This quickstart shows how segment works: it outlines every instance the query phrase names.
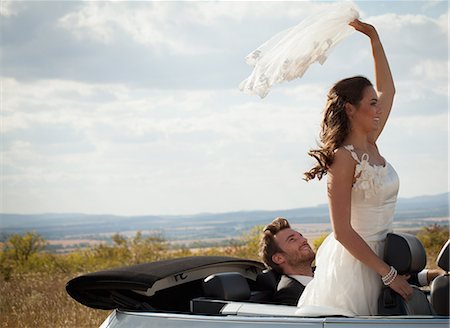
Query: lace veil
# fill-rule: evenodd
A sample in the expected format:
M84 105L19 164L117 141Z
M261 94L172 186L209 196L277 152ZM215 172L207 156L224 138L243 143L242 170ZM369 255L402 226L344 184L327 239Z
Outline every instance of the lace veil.
M331 5L324 11L305 19L297 25L280 32L271 38L246 57L246 62L254 68L250 76L239 84L240 90L249 94L256 94L263 98L267 95L273 83L279 83L301 77L312 63L317 62L323 64L331 50L343 39L355 31L347 24L360 16L356 8L350 1Z

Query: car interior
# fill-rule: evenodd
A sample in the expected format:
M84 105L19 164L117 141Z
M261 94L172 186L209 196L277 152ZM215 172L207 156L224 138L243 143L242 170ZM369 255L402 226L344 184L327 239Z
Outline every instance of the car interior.
M205 278L202 284L203 296L190 300L191 312L198 314L209 314L220 315L224 306L231 302L246 302L270 304L274 304L271 300L271 296L275 291L281 275L271 270L264 270L258 274L255 281L248 280L238 273L232 272L218 273ZM413 285L413 296L407 301L387 286L383 286L378 300L380 316L405 315L438 315L449 316L449 311L449 242L446 242L435 263L447 273L436 278L428 291ZM423 245L415 236L405 233L390 233L387 237L384 255L385 261L396 268L399 274L410 274L417 273L424 269L426 264L426 254Z
M196 256L134 265L86 274L75 278L68 282L66 289L70 296L80 303L91 308L111 310L117 309L125 311L195 314L206 315L217 315L296 316L296 306L278 305L271 300L281 275L271 270L267 270L261 262L237 258L208 256ZM435 263L447 273L436 278L428 289L415 287L413 295L407 302L388 287L382 287L379 300L379 316L407 316L411 315L442 316L449 316L449 241L442 249ZM415 236L404 233L392 233L387 236L384 255L385 261L396 268L399 274L410 274L420 272L426 265L426 255L423 245Z

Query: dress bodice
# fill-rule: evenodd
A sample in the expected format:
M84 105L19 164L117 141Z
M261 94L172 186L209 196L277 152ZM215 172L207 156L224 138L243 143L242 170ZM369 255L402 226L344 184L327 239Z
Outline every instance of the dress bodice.
M352 188L351 203L351 223L353 228L367 241L372 241L385 240L387 232L391 232L395 208L399 186L399 179L397 174L393 167L386 161L384 165L370 165L368 154L363 154L360 159L355 152L353 145L348 145L343 147L348 150L357 163L356 164L354 176L355 180Z

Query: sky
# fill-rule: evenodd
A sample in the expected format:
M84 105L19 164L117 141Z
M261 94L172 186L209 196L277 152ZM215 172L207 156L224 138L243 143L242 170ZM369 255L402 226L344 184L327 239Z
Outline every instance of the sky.
M253 2L225 1L154 2L54 1L9 1L1 0L1 186L0 213L74 213L126 215L214 213L247 210L274 210L314 206L326 203L326 179L305 182L302 175L315 163L307 154L310 148L316 147L326 94L333 83L348 76L363 75L374 81L373 63L368 37L354 32L335 47L324 64L312 64L302 78L275 85L264 99L240 92L238 86L253 70L245 62L245 56L277 33L329 8L333 2L299 1ZM449 70L448 1L355 1L361 18L377 28L389 60L397 91L390 119L378 142L379 150L400 175L400 198L448 192Z

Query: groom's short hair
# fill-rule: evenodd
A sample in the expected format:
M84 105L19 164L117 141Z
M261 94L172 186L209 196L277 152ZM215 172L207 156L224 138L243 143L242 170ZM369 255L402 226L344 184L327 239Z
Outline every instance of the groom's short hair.
M282 252L276 240L275 239L275 235L280 231L285 229L290 228L290 224L285 218L281 217L277 217L268 225L264 227L263 233L260 241L259 248L259 255L262 260L266 266L280 273L283 273L281 269L278 264L274 263L272 257L275 253Z

